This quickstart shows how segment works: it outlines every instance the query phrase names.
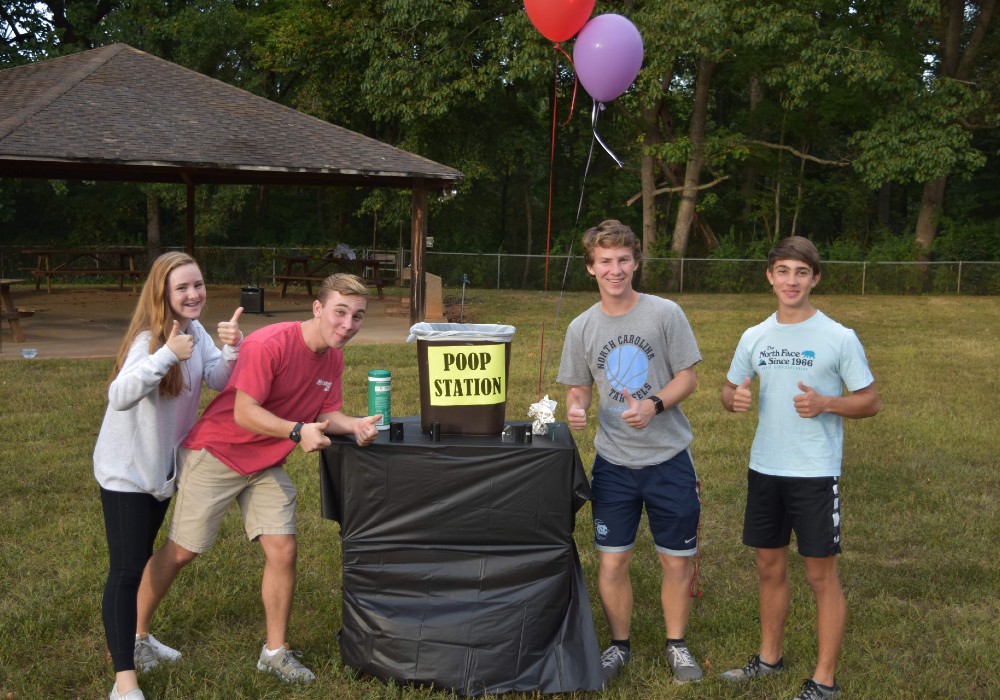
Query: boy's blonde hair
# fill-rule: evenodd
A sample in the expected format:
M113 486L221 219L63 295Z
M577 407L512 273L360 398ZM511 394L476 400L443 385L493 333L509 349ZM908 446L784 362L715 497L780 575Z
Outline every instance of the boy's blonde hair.
M583 240L585 265L590 266L594 264L594 252L597 247L612 248L626 247L631 248L633 257L637 264L641 262L642 254L640 241L631 228L617 220L606 220L585 232Z

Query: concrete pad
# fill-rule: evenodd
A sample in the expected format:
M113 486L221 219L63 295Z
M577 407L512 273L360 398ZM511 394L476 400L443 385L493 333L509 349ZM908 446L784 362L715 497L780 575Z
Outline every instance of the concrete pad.
M24 343L15 343L10 329L5 321L0 329L0 359L21 359L21 348L29 347L38 349L37 358L114 358L139 296L128 289L123 291L115 287L54 286L51 295L43 289L36 292L33 284L19 284L10 289L17 308L35 309L34 316L20 320L26 339ZM387 295L385 300L370 299L365 323L350 344L405 343L410 327L408 316L385 314L386 305L400 305L400 297ZM308 320L312 315L312 298L304 293L290 293L283 299L279 298L277 288L264 288L264 314L243 314L239 322L244 335L271 323ZM207 304L200 320L213 336L218 323L231 317L241 300L241 287L209 285Z

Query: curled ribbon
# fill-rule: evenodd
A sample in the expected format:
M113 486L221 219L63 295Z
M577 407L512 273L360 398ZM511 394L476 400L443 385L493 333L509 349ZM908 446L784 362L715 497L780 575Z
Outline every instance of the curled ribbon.
M617 164L619 168L623 168L623 163L608 147L601 138L597 131L597 125L599 113L605 109L605 103L595 101L592 113L592 127L593 137L591 147L591 155L593 150L593 141L596 140ZM588 158L588 167L589 165L589 156Z
M582 206L585 186L587 177L592 159L595 141L600 144L616 163L620 169L623 167L623 163L609 148L601 138L597 131L597 124L599 115L605 108L605 104L594 99L593 104L591 123L592 123L592 139L589 151L583 179L576 217L578 222Z

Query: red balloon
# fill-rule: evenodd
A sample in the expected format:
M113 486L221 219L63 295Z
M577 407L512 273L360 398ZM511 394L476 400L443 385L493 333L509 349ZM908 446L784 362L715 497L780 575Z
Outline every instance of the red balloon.
M594 9L596 0L524 0L525 9L531 22L542 35L554 42L561 42L572 38L587 22Z

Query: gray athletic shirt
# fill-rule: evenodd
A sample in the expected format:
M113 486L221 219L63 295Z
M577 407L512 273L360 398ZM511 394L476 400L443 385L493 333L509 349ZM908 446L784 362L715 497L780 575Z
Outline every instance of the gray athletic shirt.
M596 451L612 463L632 468L639 468L666 461L689 447L692 437L691 426L678 405L653 417L645 429L639 430L627 426L620 416L628 407L623 394L624 387L637 399L644 399L663 388L678 372L692 367L702 359L692 329L681 307L670 300L641 293L638 303L627 313L615 316L604 313L598 303L573 320L567 330L557 382L568 385L587 386L595 385L593 397L599 404L599 424L595 440Z

